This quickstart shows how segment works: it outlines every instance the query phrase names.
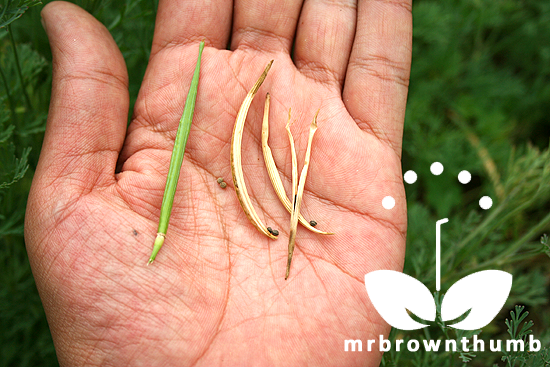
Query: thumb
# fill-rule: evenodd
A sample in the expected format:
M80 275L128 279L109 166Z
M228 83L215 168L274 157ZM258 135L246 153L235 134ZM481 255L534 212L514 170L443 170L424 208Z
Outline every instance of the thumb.
M45 190L49 188L58 192L63 191L78 195L91 191L95 187L106 186L114 182L114 176L117 159L124 142L129 104L127 71L122 55L107 29L91 15L74 4L56 1L46 5L42 11L43 24L49 38L53 57L53 76L51 101L44 141L33 185L41 186ZM40 192L40 196L50 197L47 192Z

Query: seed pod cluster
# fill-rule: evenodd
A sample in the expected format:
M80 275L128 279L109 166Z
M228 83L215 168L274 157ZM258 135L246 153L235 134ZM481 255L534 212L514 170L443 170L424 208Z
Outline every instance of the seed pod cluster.
M292 161L292 203L288 198L277 169L268 143L269 129L268 121L269 115L270 95L267 93L262 128L262 149L266 166L270 179L280 201L291 215L289 236L288 255L285 280L288 278L294 249L298 222L311 231L321 234L333 234L328 232L324 232L314 228L318 224L313 220L309 222L300 215L300 209L310 160L312 140L317 128L317 112L310 126L308 142L304 164L301 174L298 179L297 161L293 138L290 129L290 112L288 122L286 126L290 142ZM252 224L262 233L270 238L276 239L280 231L265 226L260 219L253 207L245 185L241 156L242 137L247 113L253 99L267 75L273 63L273 59L267 66L262 74L245 98L238 112L233 132L231 144L231 164L234 186L238 199L245 214Z
M272 152L268 144L269 132L269 120L270 98L269 92L266 96L262 128L262 150L265 163L271 183L279 199L288 212L291 213L293 205L287 196L280 176L273 157ZM314 228L318 224L313 220L309 222L298 212L298 219L301 224L310 231L321 234L332 234L334 233L324 232ZM290 110L289 112L289 123L290 121Z

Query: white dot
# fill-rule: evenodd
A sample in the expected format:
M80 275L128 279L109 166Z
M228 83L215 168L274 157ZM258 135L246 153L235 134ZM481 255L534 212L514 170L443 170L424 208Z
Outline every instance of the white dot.
M434 162L430 167L430 169L431 173L438 176L439 175L443 172L444 167L443 166L440 162Z
M479 201L479 204L482 209L486 210L490 208L491 208L493 203L491 198L487 196L483 196Z
M460 172L458 176L458 179L460 183L465 184L469 183L471 180L471 175L468 171L464 170Z
M391 196L387 196L383 198L382 202L382 206L386 209L392 209L395 205L395 199Z
M406 183L411 184L415 183L417 179L417 175L414 171L410 170L404 174L404 179Z

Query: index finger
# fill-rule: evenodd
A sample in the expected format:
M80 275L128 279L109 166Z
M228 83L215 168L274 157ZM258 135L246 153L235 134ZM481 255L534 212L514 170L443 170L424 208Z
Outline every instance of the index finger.
M205 40L206 45L222 49L226 48L229 39L233 7L233 1L229 0L187 0L183 1L177 0L161 0L159 3L151 52L152 57L163 48L191 43Z

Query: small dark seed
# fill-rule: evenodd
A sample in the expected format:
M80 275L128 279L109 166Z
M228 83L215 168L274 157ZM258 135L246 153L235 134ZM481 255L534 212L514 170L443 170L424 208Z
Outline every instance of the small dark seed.
M267 227L268 232L272 234L273 234L273 231L271 227Z
M278 236L279 235L279 231L278 230L274 230L271 232L274 236Z
M317 222L313 220L312 220L309 222L312 227L315 227L317 224Z
M217 178L217 183L220 184L225 181L224 180L222 177L218 177L220 178Z
M220 185L221 188L224 189L228 186L227 185L226 182L221 182Z

